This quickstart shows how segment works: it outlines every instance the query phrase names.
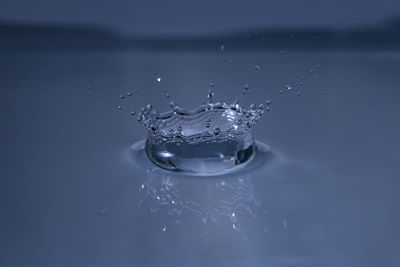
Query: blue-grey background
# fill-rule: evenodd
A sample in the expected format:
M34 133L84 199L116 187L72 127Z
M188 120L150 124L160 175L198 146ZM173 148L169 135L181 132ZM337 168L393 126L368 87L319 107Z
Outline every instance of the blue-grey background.
M399 161L400 7L399 1L177 1L50 1L2 0L0 7L0 266L336 266L400 266ZM161 111L169 106L161 90L168 89L177 103L186 108L192 108L204 101L210 83L215 83L216 98L227 99L241 94L244 84L249 84L251 92L242 99L243 103L273 101L272 107L254 129L254 137L272 148L262 166L222 177L206 178L184 178L158 170L143 158L139 162L129 146L145 138L146 132L129 113L150 102Z

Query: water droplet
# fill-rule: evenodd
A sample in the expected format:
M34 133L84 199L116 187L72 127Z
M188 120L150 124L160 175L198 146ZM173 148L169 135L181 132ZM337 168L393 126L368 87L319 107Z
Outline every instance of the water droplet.
M134 94L132 92L128 92L127 94L128 96L132 96Z
M120 98L121 100L125 98L126 97L122 94L121 93Z
M279 93L282 94L284 93L283 90L280 90Z
M167 226L166 226L162 228L162 232L165 232L167 228Z
M137 113L134 111L133 111L131 112L131 116L133 116Z
M286 86L287 90L291 90L291 86L289 84L287 85Z
M282 222L284 228L287 228L288 224L286 220L284 219Z
M256 65L254 66L255 70L260 70L262 68L258 65Z
M161 82L161 77L159 77L155 80L159 83Z
M245 84L244 87L245 90L248 90L250 88L248 84Z
M287 52L284 50L282 50L281 53L283 55Z
M146 108L149 112L152 108L152 105L151 104L147 104L146 107Z
M224 51L225 49L224 45L221 45L220 47L220 51Z
M217 126L214 130L214 134L217 135L221 133L221 129L218 127Z
M210 87L214 87L216 85L214 83L210 83Z
M168 90L166 89L164 89L164 95L168 98L170 98L170 94Z
M209 103L212 103L213 98L214 94L214 92L211 88L210 90L209 88L207 96L209 100Z
M120 110L124 109L123 108L123 107L119 105L116 107Z
M298 93L295 95L300 96L301 95L301 91L300 90L296 92Z
M158 74L157 71L154 71L153 74L155 76Z

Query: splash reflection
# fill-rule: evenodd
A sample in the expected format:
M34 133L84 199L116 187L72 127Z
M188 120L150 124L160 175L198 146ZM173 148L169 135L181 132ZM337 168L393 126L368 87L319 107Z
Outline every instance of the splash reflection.
M257 199L251 178L243 176L223 179L208 179L204 180L196 179L187 179L166 174L161 175L155 168L148 171L148 176L140 187L143 197L139 206L149 206L150 211L154 213L164 208L168 214L177 216L177 222L180 222L179 217L185 212L198 216L204 224L216 222L224 218L228 218L234 231L240 231L240 221L239 216L245 216L256 217L261 205Z
M138 164L145 167L147 174L145 179L140 186L141 198L135 209L149 209L151 213L164 212L171 216L175 216L175 221L179 224L189 217L193 218L197 217L203 224L220 223L226 224L236 231L241 231L241 221L243 221L254 218L261 214L265 213L265 208L262 208L261 203L256 195L256 191L253 184L251 172L246 170L228 175L216 177L204 177L182 176L172 172L165 171L152 165L148 160L144 152L144 142L138 142L132 148ZM256 158L248 168L254 170L257 166L262 165L273 156L266 145L258 143L258 150Z

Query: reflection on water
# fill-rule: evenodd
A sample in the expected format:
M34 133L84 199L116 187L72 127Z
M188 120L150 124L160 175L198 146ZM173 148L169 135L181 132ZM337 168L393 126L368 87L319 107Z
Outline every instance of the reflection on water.
M144 205L149 206L151 212L156 212L160 209L165 209L169 214L177 217L177 223L180 223L179 217L182 213L187 212L199 217L204 224L216 222L223 218L227 218L235 231L240 231L240 220L239 216L245 216L256 217L260 207L260 202L257 200L251 178L245 176L241 176L223 179L213 179L201 180L190 178L175 177L169 174L162 174L156 169L148 170L148 175L141 187L143 198L140 202L140 206Z
M257 142L257 151L256 156L252 162L246 168L228 175L213 177L198 177L178 175L176 173L165 171L153 165L147 158L144 151L144 142L142 141L132 145L132 151L138 165L146 168L146 177L140 186L142 197L136 208L147 209L152 213L161 212L165 212L171 216L175 216L175 222L179 224L189 217L194 218L198 218L203 224L221 223L226 224L235 231L241 231L241 220L254 218L259 215L266 213L265 208L262 207L254 188L252 171L256 170L267 163L271 163L273 156L267 145Z

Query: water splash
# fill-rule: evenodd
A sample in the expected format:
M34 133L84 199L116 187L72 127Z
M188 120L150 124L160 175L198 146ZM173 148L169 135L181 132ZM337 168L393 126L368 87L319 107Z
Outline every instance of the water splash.
M172 100L170 104L171 109L163 113L157 112L150 104L140 109L137 118L149 132L146 143L146 152L151 161L160 167L168 170L189 172L193 174L212 175L230 170L251 160L255 152L254 140L251 134L251 129L256 123L264 112L264 105L251 104L249 108L239 105L238 101L229 104L224 102L213 102L214 92L210 89L207 95L208 101L193 110L186 110L180 107ZM269 110L269 105L267 101L267 110ZM166 97L170 98L169 92Z

